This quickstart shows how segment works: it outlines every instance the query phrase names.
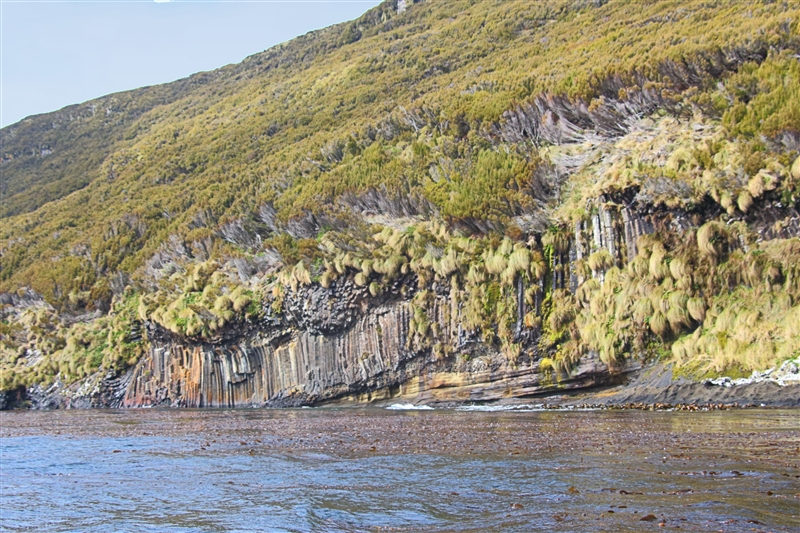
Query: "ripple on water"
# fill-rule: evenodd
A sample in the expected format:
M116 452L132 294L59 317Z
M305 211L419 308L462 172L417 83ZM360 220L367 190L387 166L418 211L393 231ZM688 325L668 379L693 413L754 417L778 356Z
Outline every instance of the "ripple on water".
M652 531L680 527L681 531L750 531L753 527L771 531L794 531L798 518L800 479L796 451L800 443L800 418L792 411L747 411L700 413L584 412L541 412L534 406L515 411L463 412L443 410L323 409L308 410L65 412L3 414L0 444L2 462L0 531L307 532L385 530L406 531Z

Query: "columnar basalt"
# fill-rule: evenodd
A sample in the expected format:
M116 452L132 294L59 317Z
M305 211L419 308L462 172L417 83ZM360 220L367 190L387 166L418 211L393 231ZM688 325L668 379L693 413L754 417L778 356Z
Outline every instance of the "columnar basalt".
M612 378L609 369L597 360L587 360L565 379L558 381L549 373L540 373L538 362L527 357L512 365L501 355L478 341L470 342L454 321L448 320L447 301L434 304L436 320L459 354L440 359L430 349L416 350L407 348L410 316L409 303L403 302L379 307L372 310L346 331L326 335L288 329L257 335L226 346L190 345L177 342L155 344L133 371L120 406L224 407L309 405L337 399L364 401L400 396L421 400L448 401L487 401L604 384Z
M283 316L221 343L193 343L179 337L159 335L155 328L150 350L132 371L121 405L127 407L162 405L186 407L228 407L314 404L339 399L366 400L398 396L439 401L488 401L511 397L520 397L612 383L616 376L634 367L630 364L611 369L590 353L568 374L539 370L539 327L527 328L523 319L530 309L524 299L525 283L518 277L516 284L517 317L514 338L520 345L520 355L513 361L497 347L484 342L480 334L464 327L463 307L449 298L444 287L433 287L434 297L425 310L435 334L421 343L410 329L414 314L412 294L413 276L396 280L384 295L376 299L345 277L327 289L315 284L291 292L286 296ZM629 210L601 207L591 219L577 225L567 253L554 253L549 268L553 273L553 289L566 288L568 271L573 279L570 288L575 291L575 261L586 257L586 250L605 249L623 261L630 257L630 244L654 227L648 219L632 215ZM538 280L533 312L540 316L545 288Z
M201 340L172 333L152 321L145 326L149 349L133 368L120 374L97 373L73 385L29 389L27 396L38 407L223 407L315 405L336 400L363 401L401 397L410 401L438 402L491 401L608 385L640 366L635 353L616 361L602 360L599 353L589 350L567 368L541 364L544 357L552 357L552 347L542 343L556 290L578 297L578 289L590 280L602 286L605 273L614 266L622 268L636 259L642 236L672 231L695 232L702 219L679 211L653 210L645 214L633 207L603 200L589 206L589 216L558 232L551 242L543 275L530 281L517 276L504 295L515 304L513 335L516 353L511 354L495 340L486 341L485 332L468 329L465 302L453 300L447 278L430 280L422 290L413 271L391 280L377 296L345 274L326 288L316 282L286 290L280 313L274 315L268 302L264 302L265 316L252 323L233 323L215 339ZM754 213L757 220L784 216L790 222L781 228L786 235L794 220L785 213ZM428 323L424 336L418 332L420 304ZM421 304L416 297L423 289L428 295ZM592 257L600 254L607 259L592 264ZM528 315L538 316L539 321L528 321Z

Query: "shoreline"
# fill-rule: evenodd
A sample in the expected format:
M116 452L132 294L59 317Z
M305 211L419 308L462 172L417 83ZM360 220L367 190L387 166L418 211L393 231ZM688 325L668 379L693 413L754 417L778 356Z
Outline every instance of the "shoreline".
M47 407L6 404L0 411L101 411L112 410L133 411L156 410L179 411L256 410L327 409L351 409L374 408L415 411L434 410L451 410L485 412L601 410L676 411L705 411L767 409L800 409L800 385L788 385L760 384L735 386L727 390L721 386L698 383L690 383L662 388L618 386L593 392L579 391L569 395L559 394L543 395L532 398L519 398L481 402L470 400L460 402L454 401L414 402L413 398L399 397L367 402L359 402L348 400L333 400L312 405L296 406L277 406L273 405L226 407L176 407L168 405L140 407Z
M463 409L509 411L516 409L569 410L580 409L617 410L667 410L690 411L762 408L800 408L800 371L796 360L790 360L778 368L755 374L751 378L732 380L728 378L709 379L699 382L682 377L674 378L670 365L657 364L637 368L622 375L611 375L607 381L570 389L544 391L540 393L501 398L495 396L482 400L472 397L461 400L454 393L439 397L430 390L414 394L382 395L376 390L371 397L346 395L324 401L293 404L268 403L261 405L221 406L198 407L198 409L276 409L296 407L333 408L388 407L394 405L407 405L411 409ZM115 405L92 405L88 402L64 403L50 403L47 396L28 390L23 398L18 391L15 399L7 392L0 394L0 410L101 410L115 408ZM163 404L147 407L118 407L123 410L152 408L178 410L191 407Z

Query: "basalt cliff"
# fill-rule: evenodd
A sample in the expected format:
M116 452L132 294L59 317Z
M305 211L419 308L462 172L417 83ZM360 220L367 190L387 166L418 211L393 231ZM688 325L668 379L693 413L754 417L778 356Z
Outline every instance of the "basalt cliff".
M0 405L44 407L209 407L294 406L396 399L431 404L537 399L641 381L656 364L687 392L665 397L691 401L704 379L726 387L742 377L780 375L769 386L792 386L800 350L800 9L792 3L629 2L570 0L546 2L388 1L352 21L303 36L224 68L169 84L111 95L2 128L0 268Z

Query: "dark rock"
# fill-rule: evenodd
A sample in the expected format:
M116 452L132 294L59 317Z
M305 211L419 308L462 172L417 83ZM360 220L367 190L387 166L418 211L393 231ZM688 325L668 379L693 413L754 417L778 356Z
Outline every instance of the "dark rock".
M190 407L293 406L316 404L329 401L371 401L399 397L411 398L424 403L451 402L489 402L603 385L613 382L619 372L613 372L595 356L584 358L573 372L557 379L539 372L538 361L528 351L513 363L495 349L480 342L461 344L463 337L458 316L451 313L449 299L436 298L430 315L439 323L438 339L455 348L450 355L437 356L432 349L411 347L409 327L412 311L408 302L400 301L374 307L365 312L348 310L339 303L359 292L346 286L347 295L315 287L311 291L316 298L310 305L295 296L287 311L294 325L267 329L223 345L202 345L169 340L154 342L151 350L133 369L121 403L125 407L158 406Z

